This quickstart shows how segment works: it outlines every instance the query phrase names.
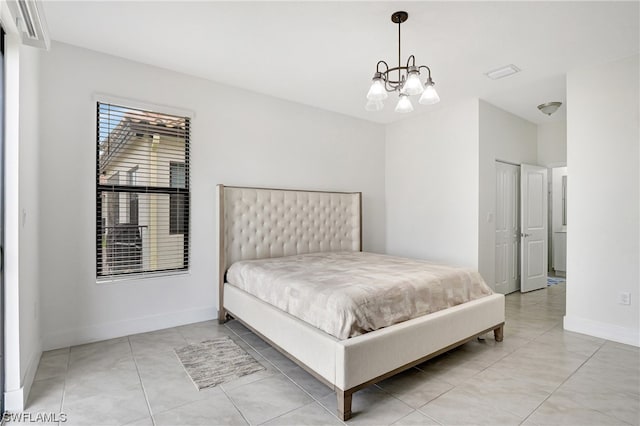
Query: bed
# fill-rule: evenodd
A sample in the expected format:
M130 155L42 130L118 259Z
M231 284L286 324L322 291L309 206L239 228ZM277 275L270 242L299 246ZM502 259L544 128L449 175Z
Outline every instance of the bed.
M354 392L416 365L493 330L495 341L502 341L504 320L504 295L489 293L468 301L460 301L431 313L414 312L405 318L396 314L390 326L365 324L361 326L335 325L329 317L314 326L309 319L303 321L299 312L292 314L285 305L278 307L276 302L288 298L291 293L284 293L269 303L255 291L266 278L262 274L265 269L273 269L284 261L305 262L314 257L342 261L372 257L362 252L362 193L306 191L223 186L218 184L219 307L218 318L221 323L232 317L238 320L274 347L335 391L337 396L338 416L345 421L351 417L351 400ZM469 272L446 271L461 276L471 276ZM259 266L259 275L247 266ZM473 292L466 287L462 293ZM230 275L234 284L227 282ZM245 277L248 283L240 283Z

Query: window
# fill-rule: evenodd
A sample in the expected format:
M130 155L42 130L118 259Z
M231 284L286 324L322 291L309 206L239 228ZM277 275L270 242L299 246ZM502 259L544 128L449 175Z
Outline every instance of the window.
M97 106L96 179L96 210L97 218L96 271L98 279L104 279L135 274L188 270L189 252L189 118L159 113L99 102Z

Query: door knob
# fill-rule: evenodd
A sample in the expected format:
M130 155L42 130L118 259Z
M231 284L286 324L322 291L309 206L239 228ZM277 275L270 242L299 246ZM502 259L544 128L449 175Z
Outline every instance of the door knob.
M531 236L529 235L531 234L523 233L520 235L524 238L529 237L527 236Z

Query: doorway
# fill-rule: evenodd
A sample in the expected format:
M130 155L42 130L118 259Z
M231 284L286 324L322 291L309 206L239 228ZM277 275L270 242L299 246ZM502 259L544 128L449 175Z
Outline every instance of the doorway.
M518 165L496 160L496 203L495 226L495 292L507 294L517 291L526 292L546 288L547 284L548 251L547 196L547 168L526 164Z
M520 169L519 165L496 161L496 204L495 227L495 275L496 279L495 288L496 292L507 294L520 290Z
M567 166L550 168L551 184L549 210L549 244L550 248L549 265L550 265L549 272L555 277L566 277L566 246L567 224Z

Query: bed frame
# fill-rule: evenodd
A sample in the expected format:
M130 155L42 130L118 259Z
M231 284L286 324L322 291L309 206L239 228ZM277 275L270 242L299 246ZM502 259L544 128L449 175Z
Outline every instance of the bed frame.
M321 251L362 251L362 193L328 192L218 186L219 309L218 317L221 324L231 317L238 320L282 353L336 392L338 416L343 420L351 418L351 401L354 392L412 367L493 330L496 341L502 341L504 320L504 296L498 293L345 340L340 340L225 282L225 275L229 266L235 261L277 257Z

